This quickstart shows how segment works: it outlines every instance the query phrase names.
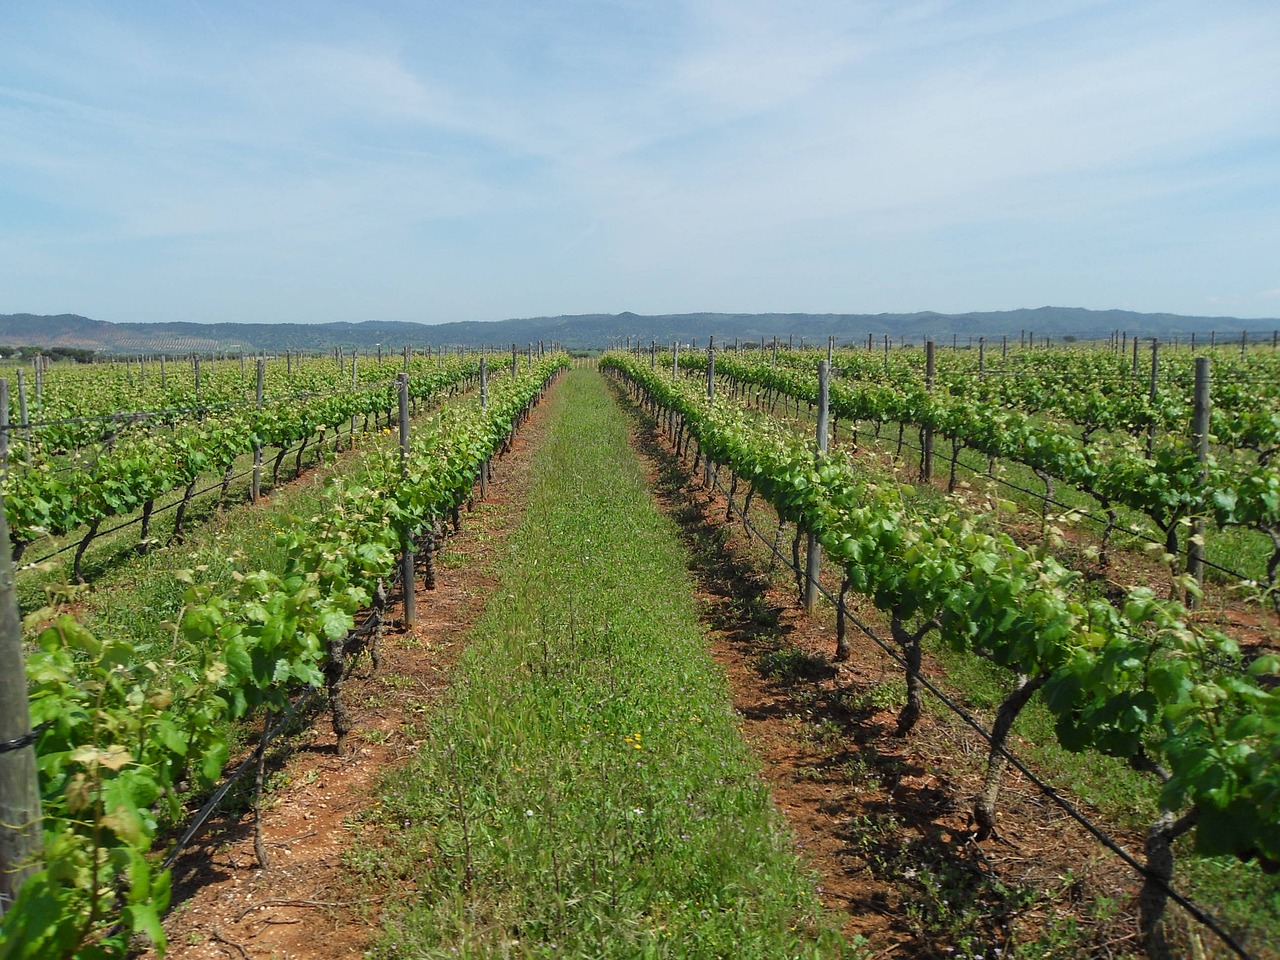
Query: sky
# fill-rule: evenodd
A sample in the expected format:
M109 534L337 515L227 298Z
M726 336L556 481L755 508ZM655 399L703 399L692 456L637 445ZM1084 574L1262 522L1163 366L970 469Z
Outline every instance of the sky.
M458 0L97 0L0 3L0 313L78 313L105 321L287 322L488 320L581 313L973 311L1050 305L1253 318L1280 318L1280 3L1275 0Z

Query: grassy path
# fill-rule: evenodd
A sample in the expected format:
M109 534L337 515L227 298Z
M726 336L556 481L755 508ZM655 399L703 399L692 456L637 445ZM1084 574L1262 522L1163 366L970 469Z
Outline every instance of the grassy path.
M707 652L677 531L653 504L638 458L627 443L627 421L594 371L577 370L557 390L547 442L534 461L532 490L525 519L507 546L498 589L491 597L419 758L386 783L377 815L387 827L381 846L355 853L377 887L411 892L387 912L388 930L377 952L382 956L839 957L846 949L825 917L738 731L723 680Z

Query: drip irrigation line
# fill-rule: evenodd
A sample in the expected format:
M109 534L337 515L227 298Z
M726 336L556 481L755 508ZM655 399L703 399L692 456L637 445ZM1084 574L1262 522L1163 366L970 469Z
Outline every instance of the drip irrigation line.
M169 503L153 509L151 514L153 518L179 506L185 500L192 500L222 486L224 482L231 483L252 475L253 470L251 468L232 475L229 481L218 480L208 486L194 492L189 496L179 496ZM78 547L83 537L79 537L37 560L24 561L22 569L29 569ZM139 516L97 533L94 538L97 539L142 522L143 517ZM284 456L295 453L303 444L284 450ZM311 442L309 436L306 442Z
M1249 953L1203 909L1183 895L1130 854L1116 841L1032 771L1015 755L1002 745L995 745L991 734L963 708L922 674L913 671L913 676L940 702L980 736L989 746L997 750L1047 798L1144 879L1154 883L1201 925L1212 931L1230 950L1243 960L1258 960ZM906 661L885 641L878 636L838 598L833 596L819 581L817 590L860 630L904 670L909 670ZM799 577L803 574L758 529L732 500L718 478L718 471L712 470L712 485L725 493L731 507L755 537L769 545L775 556L779 558Z
M220 805L228 792L257 761L271 741L295 714L316 696L319 688L309 687L298 699L291 704L288 710L263 736L256 747L218 787L198 812L174 847L162 862L160 870L168 870L207 822Z
M1125 850L1114 839L1026 766L1018 757L1003 746L995 746L990 732L969 713L922 674L914 673L917 681L986 742L988 746L996 749L1047 798L1061 809L1105 847L1120 858L1143 878L1154 882L1197 921L1217 935L1236 955L1246 960L1256 960L1204 910L1180 893ZM909 669L904 659L821 584L817 583L818 591L861 631L904 669ZM768 541L730 499L730 504L753 534L763 541ZM798 577L804 575L770 543L771 548ZM713 470L713 484L728 496Z
M220 480L209 486L193 492L188 496L181 496L169 503L153 509L150 516L153 518L179 506L185 501L192 501L208 492L221 487L224 481ZM29 569L70 550L78 547L84 537L80 537L41 558L23 564L23 569ZM143 517L137 517L96 533L94 540L142 522ZM228 483L244 478L253 474L251 469L232 476Z
M7 428L11 435L38 428L109 422L119 423L123 426L150 420L161 420L161 426L172 426L205 415L257 408L256 400L225 401L186 407L172 407L153 410L123 411L41 420L31 420L25 425L11 422ZM367 393L393 388L396 380L373 383L361 383L358 387L326 391L303 391L264 397L263 407L278 406L300 400L321 399Z
M1109 521L1081 508L1070 506L1053 497L1049 497L1008 480L983 474L980 470L957 460L958 466L976 475L985 476L997 483L1080 515L1096 523L1106 525ZM1204 565L1242 581L1255 582L1253 578L1247 576L1242 573L1220 565L1207 559L1203 560ZM1130 535L1149 543L1164 546L1163 542L1147 534L1128 528L1117 528ZM903 446L917 453L923 452L919 446L904 440ZM940 458L949 462L950 458L944 456Z
M1050 497L1003 478L990 476L962 461L956 460L957 466L977 475L983 476L997 483L1049 503L1103 525L1107 525L1111 522L1082 508L1066 504L1054 497ZM1205 566L1242 581L1256 582L1255 578L1249 577L1241 572L1221 565L1205 558L1203 562ZM1125 527L1116 527L1127 534L1151 544L1163 547L1164 542L1147 534ZM917 453L924 453L918 445L904 439L901 446ZM879 437L873 439L895 444L898 442ZM940 459L949 463L951 458L940 454ZM773 416L769 411L761 410L762 415ZM1079 489L1072 484L1062 481L1074 489ZM977 452L977 448L969 447Z

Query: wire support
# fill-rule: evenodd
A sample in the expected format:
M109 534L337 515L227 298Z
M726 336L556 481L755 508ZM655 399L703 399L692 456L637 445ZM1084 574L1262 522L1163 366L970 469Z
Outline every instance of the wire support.
M1251 954L1205 910L1175 889L1128 852L1104 830L1083 814L1054 788L1039 777L1019 758L1002 745L996 746L990 733L982 724L925 676L912 670L911 675L945 707L970 728L990 747L995 749L1051 802L1057 806L1104 847L1117 856L1143 879L1154 883L1195 920L1218 937L1226 947L1243 960L1259 960ZM904 670L909 670L906 661L843 603L818 582L817 588L821 595ZM720 483L716 471L712 471L712 481L714 488L724 493L732 509L742 520L744 525L755 537L768 545L775 556L798 576L802 575L788 557L783 555L728 496L728 492Z

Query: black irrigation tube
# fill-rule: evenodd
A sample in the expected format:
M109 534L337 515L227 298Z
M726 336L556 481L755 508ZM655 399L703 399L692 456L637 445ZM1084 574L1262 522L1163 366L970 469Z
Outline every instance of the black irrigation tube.
M162 507L153 510L151 516L154 517L178 506L185 500L193 499L222 486L223 482L234 482L252 474L251 469L232 476L230 481L220 480L198 491L193 492L190 497L180 497ZM20 569L26 570L45 562L79 546L81 538L76 538L71 542L56 550L38 559L24 562ZM95 534L95 539L105 536L141 522L143 518L137 517ZM303 444L284 449L283 456L287 456L300 448ZM340 435L340 429L335 427L335 437ZM307 437L305 442L309 443L311 438Z
M975 475L983 476L995 482L1088 519L1098 524L1107 525L1110 521L1099 517L1085 509L1071 506L1057 499L1027 488L1004 478L992 476L957 459L956 465ZM1243 581L1254 582L1254 578L1249 577L1238 571L1225 567L1207 559L1203 561L1206 566ZM1118 528L1123 532L1140 540L1163 547L1163 542L1147 534L1126 527ZM920 447L904 439L901 446L917 453L923 453ZM935 451L935 458L950 462L950 457ZM1064 481L1067 486L1078 489L1074 484ZM896 441L886 439L884 442L896 445ZM870 423L875 421L861 420L854 423ZM882 421L882 423L891 423L899 421ZM1034 469L1024 464L1020 464L1028 469ZM951 439L944 434L944 439ZM885 439L877 436L876 440ZM1008 458L1017 463L1022 462ZM976 451L975 447L967 447Z
M1076 809L1072 804L1030 770L1020 759L1003 746L998 746L999 752L1046 797L1080 825L1099 842L1128 865L1141 877L1154 883L1201 925L1209 929L1234 953L1243 960L1259 960L1249 953L1204 910L1174 888L1126 851L1108 834ZM986 742L990 746L994 746L991 734L963 708L920 673L914 673L915 679ZM907 664L895 650L850 611L846 605L817 582L818 591L905 671ZM731 507L751 533L769 546L775 556L800 577L801 573L758 529L732 500L719 481L717 471L712 470L713 486L725 493Z
M254 749L221 783L189 823L187 828L161 864L161 870L169 869L216 811L228 792L257 761L270 743L293 717L321 692L319 687L308 687L289 707L287 711L265 732ZM383 617L381 611L375 611L368 616L363 624L349 633L348 639L364 636L377 626ZM389 594L401 583L400 564L397 563Z
M288 710L260 739L256 747L222 782L196 814L180 838L161 864L161 870L169 869L213 815L231 788L259 759L269 744L292 717L319 694L319 687L308 687L290 706ZM348 639L364 636L377 627L382 619L382 610L376 610L367 617L362 625L349 632ZM392 574L388 596L403 584L403 566L397 558ZM513 435L519 424L514 423L512 429ZM526 406L531 409L535 400Z
M984 476L1002 485L1062 508L1097 523L1106 525L1108 521L1095 515L1084 509L1070 506L1053 497L1049 497L1008 480L988 475L976 468L957 460L958 466L976 475ZM1249 577L1239 572L1210 561L1206 557L1204 565L1243 581L1254 582L1254 578ZM1148 543L1164 546L1163 542L1144 533L1128 528L1119 528L1125 533ZM904 439L903 446L920 454L922 448ZM951 458L935 452L935 457L949 462ZM1066 483L1074 489L1080 489L1072 484ZM891 439L888 443L897 443Z
M189 497L181 496L170 503L153 510L150 516L154 517L178 506L184 501L190 501L222 486L223 481L219 480L209 486L193 492ZM73 549L78 548L83 536L40 558L23 563L21 570L30 569ZM94 534L94 540L142 522L142 518L138 517ZM232 476L231 482L251 475L252 469Z
M309 686L288 710L260 739L256 747L219 786L201 808L161 864L161 870L169 869L216 811L227 794L248 769L253 767L271 741L293 716L316 696L319 688Z
M224 482L231 483L253 474L253 469L248 469L232 476L229 481L221 479L206 487L192 493L190 497L180 496L171 502L161 507L153 509L151 516L154 517L178 506L185 500L192 500L222 486ZM78 547L82 538L77 538L62 547L38 559L24 562L20 569L24 570L29 569ZM137 517L95 534L95 539L103 537L141 522L143 517ZM302 444L284 450L284 457L301 448ZM306 441L310 443L310 436Z
M192 415L198 416L258 408L255 400L229 401L186 407L167 408L150 411L121 411L83 416L29 421L25 424L10 422L6 429L11 437L26 431L44 427L106 422L141 423L156 419L160 427L171 427L191 419ZM353 389L326 391L308 391L264 397L263 406L278 405L295 401L348 395L352 393L368 393L393 387L395 379L384 382L360 385Z

